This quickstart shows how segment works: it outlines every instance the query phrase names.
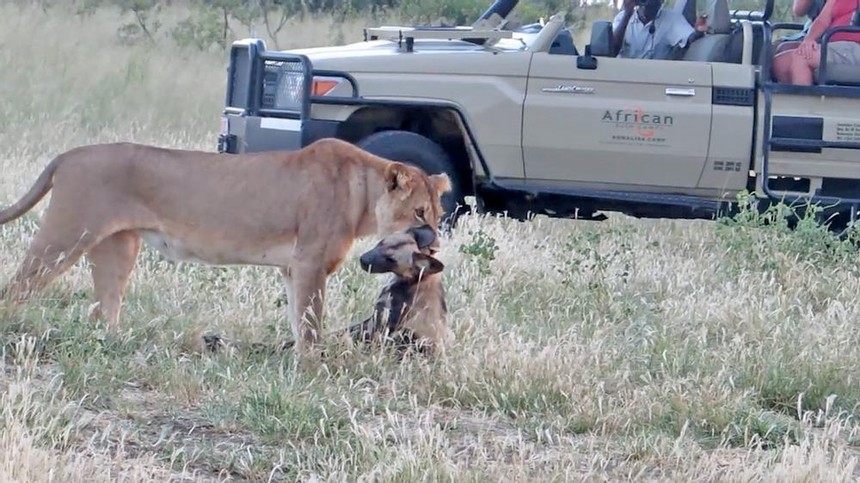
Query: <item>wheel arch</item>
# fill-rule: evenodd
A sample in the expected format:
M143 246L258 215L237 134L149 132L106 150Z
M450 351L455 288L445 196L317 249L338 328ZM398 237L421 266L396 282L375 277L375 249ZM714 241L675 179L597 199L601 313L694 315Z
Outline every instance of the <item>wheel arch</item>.
M459 121L459 114L452 109L438 106L402 105L378 106L373 105L360 107L351 113L338 127L338 137L353 143L357 143L373 134L384 131L407 131L424 136L440 145L449 155L457 172L453 173L461 179L467 195L474 195L473 185L475 160L468 147L467 136Z
M445 101L397 99L328 98L316 96L313 100L315 111L320 112L316 107L337 109L329 112L328 118L337 123L333 136L355 143L377 132L389 130L405 130L424 136L442 146L449 154L458 170L457 175L463 179L467 196L476 194L476 185L480 177L490 184L496 184L493 176L462 107L454 103Z

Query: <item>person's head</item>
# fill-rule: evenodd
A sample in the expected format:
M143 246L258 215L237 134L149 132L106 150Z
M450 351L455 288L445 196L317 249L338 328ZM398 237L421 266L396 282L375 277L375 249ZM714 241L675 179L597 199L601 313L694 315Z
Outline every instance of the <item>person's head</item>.
M654 19L655 19L659 11L663 4L663 0L637 0L638 10L645 23Z

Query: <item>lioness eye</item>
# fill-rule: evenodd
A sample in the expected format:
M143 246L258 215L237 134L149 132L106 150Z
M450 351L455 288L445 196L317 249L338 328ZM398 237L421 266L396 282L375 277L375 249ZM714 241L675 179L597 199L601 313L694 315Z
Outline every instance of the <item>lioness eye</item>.
M424 219L425 211L423 208L419 208L415 210L415 214L416 218L423 221Z

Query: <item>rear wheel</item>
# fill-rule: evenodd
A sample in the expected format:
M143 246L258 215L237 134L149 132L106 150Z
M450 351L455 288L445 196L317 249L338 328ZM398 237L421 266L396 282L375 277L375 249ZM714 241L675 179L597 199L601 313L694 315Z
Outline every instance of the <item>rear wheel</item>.
M356 144L360 147L371 153L391 160L403 162L420 168L429 174L437 174L446 173L450 180L451 190L443 195L440 200L444 212L440 228L446 231L455 226L457 218L466 208L463 186L458 171L447 152L437 143L424 136L409 131L391 130L376 133L366 137Z

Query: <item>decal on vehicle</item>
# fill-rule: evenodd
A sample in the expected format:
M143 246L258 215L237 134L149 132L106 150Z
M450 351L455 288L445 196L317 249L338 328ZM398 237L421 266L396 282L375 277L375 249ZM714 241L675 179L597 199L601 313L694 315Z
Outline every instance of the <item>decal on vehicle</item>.
M659 145L666 143L666 138L657 134L674 126L674 118L670 115L648 112L638 106L615 110L605 110L601 119L604 124L611 128L611 135L609 140L604 142L611 144L636 144Z
M835 125L836 135L836 141L851 142L860 142L860 123L852 122L840 122Z
M544 92L572 93L579 93L590 94L594 93L595 89L593 87L589 87L570 85L559 85L555 87L545 87L541 89Z
M715 160L713 163L713 171L733 171L737 172L741 171L742 166L740 162Z

